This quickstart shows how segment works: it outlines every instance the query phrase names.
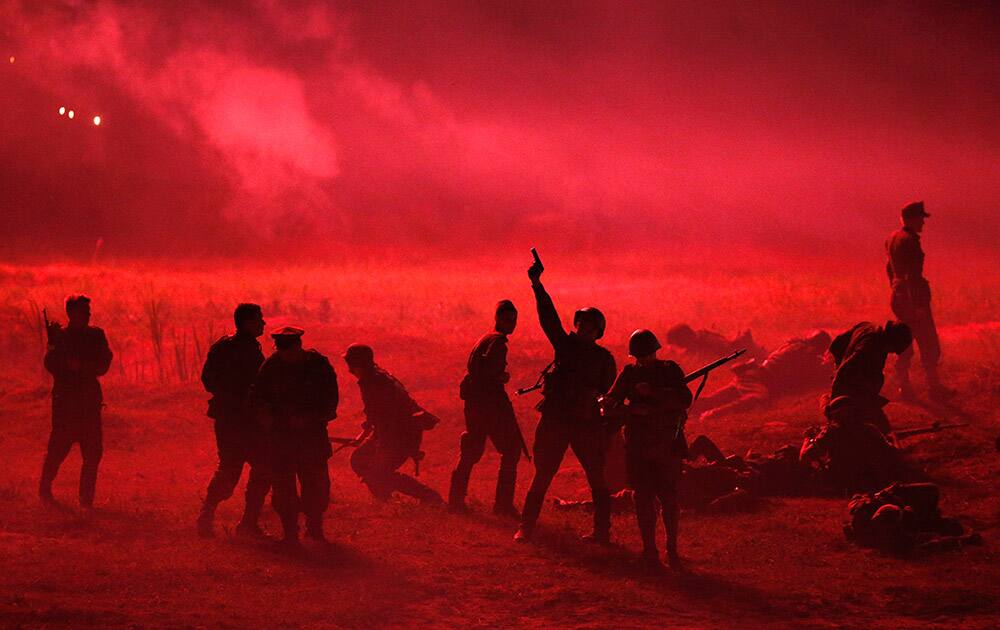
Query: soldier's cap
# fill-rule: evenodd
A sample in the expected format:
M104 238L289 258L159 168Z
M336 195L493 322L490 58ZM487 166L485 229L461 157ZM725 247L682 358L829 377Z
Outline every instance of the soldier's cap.
M495 309L495 314L498 315L503 312L511 311L512 312L517 313L517 309L512 301L508 299L504 299L496 303Z
M271 333L271 337L276 339L280 337L285 338L301 338L305 331L303 329L292 326L285 326L275 330Z
M924 203L923 201L918 201L906 205L901 211L901 216L905 219L919 217L931 217L925 210Z

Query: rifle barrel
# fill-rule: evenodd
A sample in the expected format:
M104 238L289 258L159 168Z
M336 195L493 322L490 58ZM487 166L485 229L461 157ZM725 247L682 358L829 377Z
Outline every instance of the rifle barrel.
M685 375L684 383L689 383L705 375L715 369L743 355L748 350L745 348L736 351L731 354L710 363L686 375Z

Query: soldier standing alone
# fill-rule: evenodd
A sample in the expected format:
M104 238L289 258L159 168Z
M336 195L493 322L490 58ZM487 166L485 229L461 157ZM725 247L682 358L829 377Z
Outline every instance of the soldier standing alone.
M915 341L919 348L928 388L932 398L947 398L951 392L941 384L938 373L938 365L941 353L940 343L931 308L931 294L929 284L923 274L925 256L920 243L920 237L926 218L930 216L925 210L923 201L918 201L905 206L901 212L902 227L891 234L886 241L887 260L887 272L891 287L891 308L896 317L910 327ZM909 348L899 356L895 368L900 396L911 399L914 395L909 375L914 349Z
M629 342L629 354L635 358L635 363L625 366L602 401L606 416L621 418L625 433L626 468L629 486L634 490L635 513L643 544L643 558L648 567L661 567L656 544L657 499L660 505L666 532L667 560L671 567L679 568L677 541L679 513L677 487L681 474L682 459L689 453L683 430L686 413L692 402L692 395L685 382L684 371L674 362L657 359L656 353L662 346L650 330L639 329L632 333Z
M594 501L594 531L586 538L600 544L608 544L610 537L610 494L605 477L605 457L610 438L599 412L598 398L609 389L615 379L616 369L614 358L608 350L597 344L606 329L606 319L598 309L590 307L578 310L574 316L575 332L566 333L553 302L540 281L544 268L537 256L528 273L535 296L540 324L555 353L553 368L545 380L543 399L539 406L541 416L536 432L534 445L535 475L525 500L521 523L514 540L520 542L527 541L531 536L543 505L545 495L559 468L567 448L572 447L584 470Z
M302 348L303 329L287 326L272 332L276 350L262 365L251 390L251 400L259 411L264 428L269 430L271 447L272 477L272 503L282 522L285 545L298 545L298 515L301 511L305 516L307 536L319 542L325 542L322 519L329 502L330 480L327 462L332 453L327 432L327 423L336 417L339 395L336 375L327 358L316 350ZM302 489L300 494L296 484L297 480Z
M513 503L518 464L522 447L520 432L510 399L504 387L511 377L507 371L507 339L517 326L517 310L511 301L503 300L495 306L495 331L482 336L470 354L467 364L467 374L462 382L461 396L464 401L466 428L460 439L461 457L452 475L448 504L452 510L461 511L465 509L465 498L472 469L484 455L487 437L491 440L501 456L493 509L494 514L516 518L520 516Z
M70 295L65 301L68 323L65 329L56 324L50 324L48 330L49 342L44 361L45 368L53 375L52 404L52 428L42 469L39 494L43 502L55 504L51 486L62 463L75 443L79 443L83 462L80 475L79 492L80 505L85 509L92 509L99 465L103 452L101 412L103 404L102 390L98 378L108 371L113 356L103 330L89 325L91 315L90 298L83 295Z
M201 376L203 386L212 394L207 414L213 419L219 460L217 469L208 486L204 503L197 522L199 534L211 537L214 515L218 504L232 496L241 476L245 463L250 465L249 477L246 485L244 514L236 529L238 536L261 537L265 536L258 523L260 513L271 484L261 428L249 405L250 389L264 358L258 338L263 334L265 324L260 305L245 303L237 306L234 312L235 334L222 337L210 348Z

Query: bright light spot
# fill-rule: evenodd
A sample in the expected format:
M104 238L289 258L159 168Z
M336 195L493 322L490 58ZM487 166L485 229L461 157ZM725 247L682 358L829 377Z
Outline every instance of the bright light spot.
M10 64L14 64L15 62L15 56L10 56L9 58L9 62Z
M98 126L101 124L102 120L101 116L94 116L93 121L94 126Z
M59 108L58 112L60 116L64 115L66 113L66 109L64 106Z
M69 110L67 114L70 119L72 119L75 117L75 113L74 110Z

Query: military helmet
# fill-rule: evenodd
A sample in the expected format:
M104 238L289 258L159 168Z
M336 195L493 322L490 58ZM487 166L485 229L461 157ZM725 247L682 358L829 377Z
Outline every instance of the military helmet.
M598 329L597 339L602 338L606 327L606 319L603 313L595 307L586 307L580 309L575 312L573 320L574 326L578 325L579 321L585 318L589 318L597 325Z
M362 344L351 344L344 353L343 357L346 363L350 365L366 365L374 363L374 355L373 350L370 346Z
M512 301L508 299L504 299L499 301L498 301L495 307L495 315L499 315L504 312L510 312L517 313L517 309Z
M300 328L292 326L285 326L274 330L271 334L271 338L277 339L281 337L288 338L301 338L304 334L304 330Z
M662 347L655 335L651 330L645 329L637 329L630 335L629 342L629 354L634 357L640 357L650 355Z

